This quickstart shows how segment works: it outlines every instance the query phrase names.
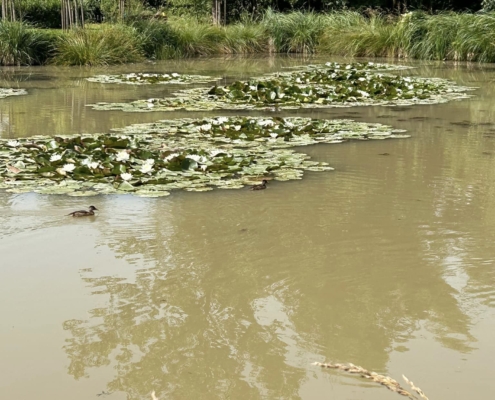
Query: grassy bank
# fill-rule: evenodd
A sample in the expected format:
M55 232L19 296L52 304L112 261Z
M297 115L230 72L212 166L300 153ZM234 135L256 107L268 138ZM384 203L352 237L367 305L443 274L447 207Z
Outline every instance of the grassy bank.
M448 13L433 15L420 12L408 13L398 17L378 14L369 16L349 11L321 14L296 12L283 14L267 11L260 21L251 21L220 27L188 18L173 19L167 22L152 20L143 20L125 24L106 24L90 25L86 29L66 32L36 28L20 23L0 22L0 65L25 65L47 63L67 65L103 65L141 61L145 59L160 59L228 54L276 52L281 53L314 53L349 56L392 57L440 60L495 62L495 13Z

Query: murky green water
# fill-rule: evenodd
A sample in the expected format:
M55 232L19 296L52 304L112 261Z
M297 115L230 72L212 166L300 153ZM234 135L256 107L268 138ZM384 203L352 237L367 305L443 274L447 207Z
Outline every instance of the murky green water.
M426 392L430 399L488 399L494 394L495 266L495 121L493 112L495 68L445 64L422 64L414 73L453 79L461 84L481 87L472 99L440 105L399 108L375 107L302 111L296 115L378 122L409 130L410 139L304 147L304 152L336 168L335 172L307 173L302 181L274 182L261 193L246 190L199 193L174 192L169 198L152 199L121 196L84 198L0 193L0 370L0 398L25 399L148 399L154 389L159 399L400 399L399 395L359 378L311 366L314 361L350 362L399 379L404 373ZM30 95L0 100L0 135L4 138L54 133L106 132L112 127L189 115L185 113L131 114L93 111L84 105L98 101L118 101L157 96L176 88L99 85L83 79L97 73L177 70L184 73L221 74L228 79L258 74L305 61L278 58L238 60L193 60L152 65L126 66L103 70L45 68L4 70L3 79L17 79ZM101 209L97 217L77 220L63 215L91 204Z

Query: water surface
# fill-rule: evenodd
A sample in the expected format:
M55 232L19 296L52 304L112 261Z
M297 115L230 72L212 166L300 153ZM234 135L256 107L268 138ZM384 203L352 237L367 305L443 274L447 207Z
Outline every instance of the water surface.
M0 193L0 336L1 398L38 399L149 399L153 389L160 399L399 399L399 395L356 377L311 366L314 361L350 362L399 379L403 373L424 390L431 399L487 399L494 393L495 263L495 122L491 105L495 100L493 67L422 63L412 73L453 79L461 84L481 87L471 99L439 105L405 107L372 107L300 111L298 115L385 123L408 131L413 138L304 147L300 150L336 168L334 172L306 173L303 181L271 182L267 191L216 191L204 193L175 192L168 198L144 199L125 195L87 198ZM83 78L99 73L172 70L222 76L225 81L318 60L279 58L193 60L117 67L107 70L36 68L3 70L5 80L29 90L30 95L0 100L1 137L27 137L33 134L100 132L132 123L192 115L188 113L131 113L94 111L84 105L98 101L123 101L169 93L178 87L135 87L89 83ZM91 204L101 209L97 218L73 219L63 215Z

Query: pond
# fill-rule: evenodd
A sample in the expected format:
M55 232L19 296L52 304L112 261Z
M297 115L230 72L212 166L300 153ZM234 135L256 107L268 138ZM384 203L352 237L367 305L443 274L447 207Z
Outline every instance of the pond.
M172 72L219 77L221 84L283 70L290 66L328 62L329 58L272 58L197 59L91 69L50 67L1 69L1 86L27 90L28 94L0 99L0 139L15 139L37 135L106 133L115 128L167 119L226 115L289 116L351 120L383 124L406 131L410 138L314 145L296 149L336 170L320 172L305 171L303 180L271 181L265 191L217 190L201 193L174 191L169 197L143 198L125 194L89 197L0 192L0 313L1 398L38 399L150 399L152 390L162 399L401 399L400 395L359 376L311 365L315 362L352 363L401 381L404 373L432 399L487 399L495 391L492 362L495 352L495 207L495 169L494 66L421 62L400 63L417 67L400 74L451 79L460 85L478 87L471 98L438 104L391 107L380 106L272 111L265 110L132 113L94 110L86 105L102 102L115 103L168 95L184 85L123 85L88 82L90 76L136 72L159 73ZM65 214L94 204L99 210L96 217L73 219Z

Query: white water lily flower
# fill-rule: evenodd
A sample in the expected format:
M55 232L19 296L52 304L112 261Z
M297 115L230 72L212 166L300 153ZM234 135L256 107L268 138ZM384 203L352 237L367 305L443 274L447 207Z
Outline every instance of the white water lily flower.
M294 126L294 124L293 123L288 121L284 121L285 126L288 128L293 128Z
M133 175L130 173L123 173L122 172L121 177L124 181L128 181L132 179Z
M353 65L349 64L344 68L347 70L351 69L353 67L351 66Z
M145 163L146 164L143 164L140 170L143 174L151 172L153 168L153 166L149 164Z
M118 151L116 158L117 161L124 161L129 160L129 153L126 153L128 152L124 150L119 152Z
M204 164L200 166L201 170L206 171L206 169L209 167L205 164Z
M270 133L270 136L273 138L277 138L278 136L278 134L276 133Z
M235 131L239 131L241 129L241 125L237 125L233 126L233 127Z
M16 140L10 140L7 142L7 146L12 147L18 147L20 144L20 142Z
M173 73L170 75L174 78L176 78L180 76L178 73Z
M253 91L257 90L257 87L252 85L250 85L249 88L252 92Z
M274 122L271 120L259 120L258 123L258 125L263 126L261 127L273 126Z
M295 81L297 83L301 83L302 82L300 78L298 76Z
M187 158L196 161L198 163L204 163L208 161L206 157L198 155L194 155L195 154L191 155L187 155Z
M52 156L51 154L50 161L50 162L54 162L59 160L63 157L62 156L57 154L53 154Z
M67 163L69 164L64 164L63 169L62 167L63 171L67 172L71 172L76 168L74 164L72 163Z
M218 154L225 153L225 151L224 150L214 149L212 150L209 151L209 152L212 157L216 157Z
M151 159L147 159L143 162L146 164L153 165L155 162L155 160L150 158Z
M163 74L162 77L165 78L170 78L170 75L168 74Z
M410 90L414 89L414 85L410 84L412 85L407 85L407 88Z
M178 153L173 153L169 155L164 158L164 161L168 161L178 156L180 154Z
M97 162L91 162L89 165L89 166L91 169L95 169L99 167L99 163Z
M207 131L211 130L212 126L211 124L205 124L201 126L200 125L200 130L203 131Z
M218 117L217 120L220 124L227 122L230 119L227 117Z

